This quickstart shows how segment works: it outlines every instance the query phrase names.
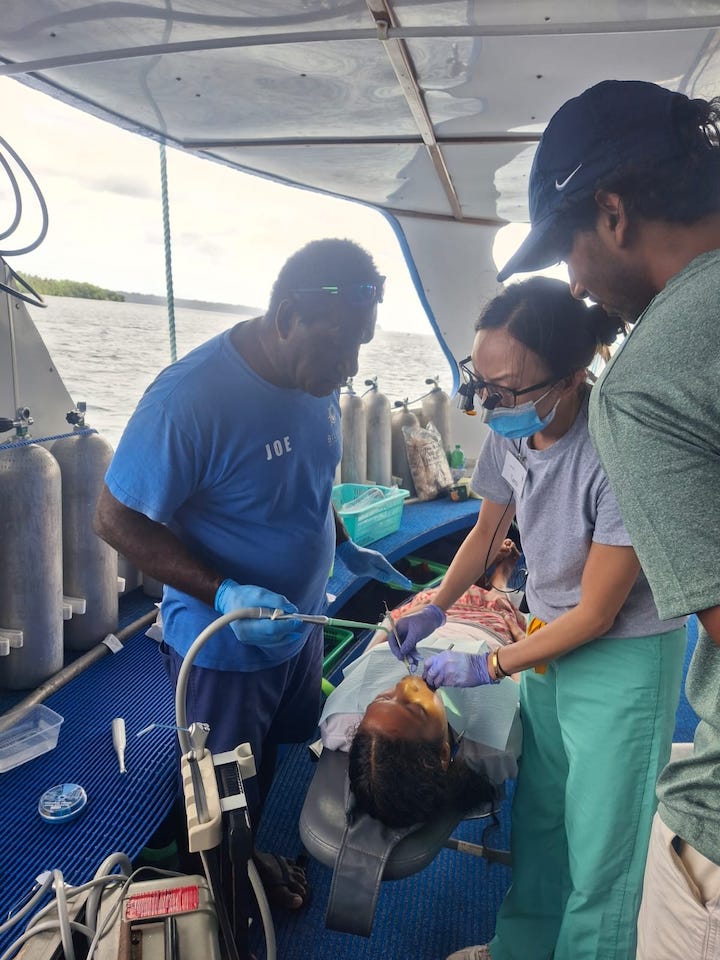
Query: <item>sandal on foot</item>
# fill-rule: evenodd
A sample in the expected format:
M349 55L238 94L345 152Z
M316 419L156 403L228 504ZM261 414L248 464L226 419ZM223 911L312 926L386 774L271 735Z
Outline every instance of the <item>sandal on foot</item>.
M298 861L272 853L256 851L252 857L266 892L270 904L292 910L297 910L307 905L310 900L310 891L304 868Z
M455 952L446 958L446 960L491 960L488 944L486 944L469 947Z

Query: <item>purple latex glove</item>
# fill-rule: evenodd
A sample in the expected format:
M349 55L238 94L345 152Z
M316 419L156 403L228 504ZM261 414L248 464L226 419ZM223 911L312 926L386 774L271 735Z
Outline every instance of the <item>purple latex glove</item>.
M412 588L412 582L393 567L379 551L371 550L357 545L351 539L343 542L336 547L336 555L341 558L348 570L359 577L368 577L382 582L396 584L408 591Z
M416 644L426 637L436 629L444 624L446 620L446 616L443 610L434 604L429 604L417 612L402 617L396 621L396 629L400 645L391 632L388 636L389 647L398 659L408 658L415 666L419 660L415 653Z
M286 613L297 613L297 607L283 596L260 587L249 585L241 585L227 578L221 584L216 593L214 603L217 613L226 614L241 608L264 608L272 610L279 609ZM298 639L302 635L303 623L299 620L273 620L265 619L238 619L229 624L238 640L242 643L260 647L269 647L284 646Z
M423 672L423 678L432 689L437 689L441 687L471 687L495 683L489 676L486 653L470 654L448 650L444 650L438 654L426 659Z

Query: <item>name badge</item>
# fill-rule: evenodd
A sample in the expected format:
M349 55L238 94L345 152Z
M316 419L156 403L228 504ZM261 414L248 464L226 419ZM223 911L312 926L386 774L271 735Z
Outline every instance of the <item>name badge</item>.
M516 501L521 498L527 476L527 469L510 451L507 450L501 475L509 484L512 488L514 492Z

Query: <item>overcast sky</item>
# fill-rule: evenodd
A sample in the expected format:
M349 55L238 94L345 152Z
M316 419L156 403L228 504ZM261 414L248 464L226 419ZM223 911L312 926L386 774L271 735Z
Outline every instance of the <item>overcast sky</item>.
M86 281L113 289L165 295L165 277L158 146L154 141L123 131L8 79L0 79L0 95L3 105L2 134L30 168L44 195L51 215L48 236L36 252L9 259L12 267L42 276ZM274 276L288 255L309 240L325 236L351 237L371 251L382 271L390 276L382 323L389 328L417 329L424 318L394 233L382 215L363 206L280 185L168 149L168 162L175 297L265 306ZM15 248L26 244L38 230L39 216L30 191L24 190L25 206L20 233L12 239ZM504 228L503 261L524 235L522 228ZM13 197L0 169L0 209L12 210Z

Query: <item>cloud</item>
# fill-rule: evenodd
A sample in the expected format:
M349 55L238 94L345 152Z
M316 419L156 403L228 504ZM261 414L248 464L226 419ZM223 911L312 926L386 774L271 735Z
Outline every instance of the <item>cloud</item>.
M116 173L103 176L85 176L82 180L83 185L89 190L104 193L109 193L128 198L141 199L150 199L154 201L157 199L157 188L148 183L144 183L133 177Z
M165 293L165 270L158 144L98 120L9 79L0 79L0 95L3 101L3 134L33 171L46 198L50 214L50 228L46 240L35 252L13 259L14 268L50 277L83 280L108 288L158 294ZM394 232L382 215L364 206L250 176L171 148L167 152L174 286L176 297L256 304L266 304L273 281L285 259L306 242L326 236L349 237L366 246L389 279L386 303L381 307L380 321L385 329L408 329L430 333L430 326L421 308ZM40 220L29 194L21 235L30 239ZM0 202L12 196L0 186Z

